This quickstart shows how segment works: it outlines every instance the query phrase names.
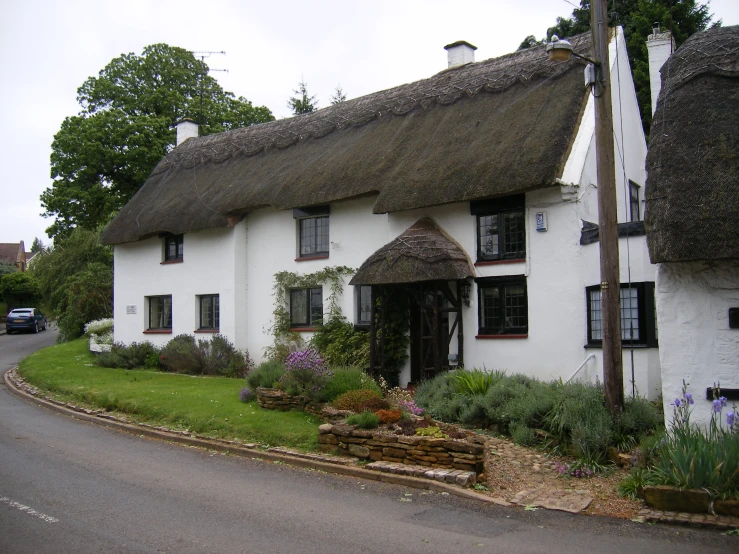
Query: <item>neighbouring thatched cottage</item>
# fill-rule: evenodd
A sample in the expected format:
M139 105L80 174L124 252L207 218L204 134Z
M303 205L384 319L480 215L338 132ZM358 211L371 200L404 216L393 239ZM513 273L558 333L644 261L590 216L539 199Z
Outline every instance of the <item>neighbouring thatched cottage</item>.
M389 307L404 306L410 341L400 383L414 382L456 365L521 372L544 379L577 377L595 381L601 373L599 267L593 104L578 59L560 65L548 60L543 45L474 64L472 45L462 42L448 46L450 67L429 78L334 105L306 115L199 138L191 121L177 129L189 137L162 160L137 194L104 231L103 238L115 251L115 340L125 342L151 340L161 344L176 334L220 332L258 360L272 343L275 305L285 305L292 330L307 339L328 313L330 283L273 290L277 272L305 275L344 265L359 271L344 280L344 291L335 302L349 321L370 330L376 351L383 349L381 327ZM654 312L654 268L649 263L643 230L645 143L623 36L619 28L610 47L620 232L625 376L641 394L655 396L661 389ZM589 34L571 40L577 52L591 51Z
M693 35L672 55L662 69L662 87L651 129L647 186L646 225L650 257L657 266L657 300L663 399L667 420L672 416L671 403L680 396L684 379L695 399L694 421L705 424L710 420L712 387L720 383L722 394L735 402L739 399L739 26L714 29Z

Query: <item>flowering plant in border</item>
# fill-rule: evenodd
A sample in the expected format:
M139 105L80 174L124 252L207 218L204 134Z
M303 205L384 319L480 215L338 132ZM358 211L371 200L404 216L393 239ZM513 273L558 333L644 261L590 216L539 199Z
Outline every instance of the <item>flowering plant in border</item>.
M739 496L739 426L736 420L736 407L726 415L726 426L722 418L722 412L727 403L726 397L717 395L712 404L711 421L706 430L690 425L691 406L696 402L687 390L688 384L683 381L682 395L672 403L674 407L670 433L658 447L658 457L654 470L661 483L687 489L703 488L716 496L726 497Z
M314 348L307 349L290 353L285 360L285 373L280 379L281 387L290 394L305 395L314 402L318 399L327 382L333 375L319 354Z
M95 320L88 323L84 326L84 333L87 335L95 334L96 335L104 335L108 333L112 334L113 330L113 318L105 318L103 319Z
M565 463L561 464L557 462L555 465L556 470L561 476L579 478L588 478L594 476L596 472L591 468L584 464L578 461L571 463Z
M256 396L254 392L248 387L244 387L240 392L239 398L241 402L249 402L253 400Z

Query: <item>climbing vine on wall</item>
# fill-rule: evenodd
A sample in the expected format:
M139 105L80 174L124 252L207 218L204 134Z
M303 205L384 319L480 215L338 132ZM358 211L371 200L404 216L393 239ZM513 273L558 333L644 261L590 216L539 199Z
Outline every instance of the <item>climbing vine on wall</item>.
M312 288L322 286L327 283L329 287L329 293L326 299L329 320L342 319L341 310L337 302L343 292L343 279L354 274L355 270L346 266L325 267L314 273L301 275L293 272L284 271L276 273L273 288L273 294L275 305L273 313L273 324L269 330L274 338L273 344L265 349L265 357L281 361L291 352L302 348L305 343L300 334L291 331L291 321L289 309L289 290L299 288Z

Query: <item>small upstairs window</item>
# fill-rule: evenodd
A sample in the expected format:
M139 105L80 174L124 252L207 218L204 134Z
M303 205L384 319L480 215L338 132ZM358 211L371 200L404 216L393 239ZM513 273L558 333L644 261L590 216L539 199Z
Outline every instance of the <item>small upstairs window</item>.
M639 192L640 186L632 181L629 181L629 188L630 210L630 221L641 221L640 209Z
M524 260L526 253L525 215L525 195L516 195L498 199L477 201L470 202L471 215L477 216L477 262L483 262L505 260Z
M297 221L298 237L298 259L315 258L324 258L329 256L329 206L320 206L308 208L295 209L292 214Z
M164 262L174 262L183 260L183 234L177 235L166 235L164 238Z

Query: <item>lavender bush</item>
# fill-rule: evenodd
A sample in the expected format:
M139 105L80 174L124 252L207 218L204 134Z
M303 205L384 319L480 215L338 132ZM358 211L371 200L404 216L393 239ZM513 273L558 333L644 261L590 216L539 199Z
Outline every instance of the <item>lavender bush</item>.
M280 379L281 387L290 394L307 396L312 401L318 401L327 382L334 375L328 368L324 361L315 349L310 348L289 354L285 360L285 373Z
M256 396L254 392L248 387L244 387L240 392L239 398L241 402L249 402L255 399Z

